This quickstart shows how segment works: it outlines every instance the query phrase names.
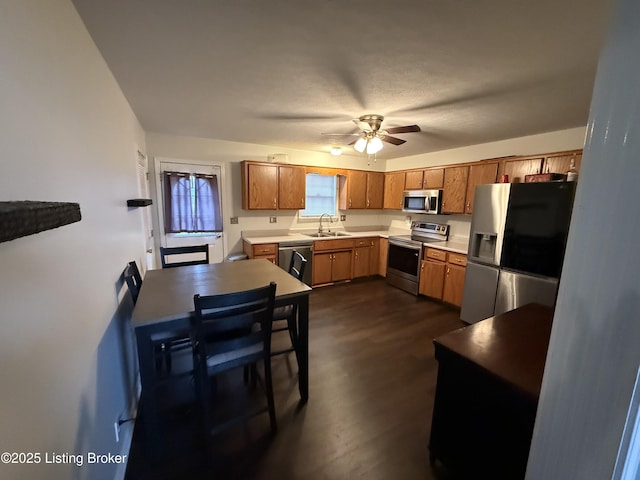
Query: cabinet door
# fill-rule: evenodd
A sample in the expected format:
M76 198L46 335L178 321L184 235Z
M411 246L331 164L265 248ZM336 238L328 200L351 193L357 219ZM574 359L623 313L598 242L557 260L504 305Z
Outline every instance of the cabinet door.
M366 208L367 175L367 172L363 171L349 171L348 175L347 194L348 195L347 202L347 208L352 209L362 209Z
M246 172L244 185L245 189L245 204L247 209L277 209L278 177L278 165L245 164Z
M382 209L383 207L384 174L385 173L372 172L367 173L366 202L366 207L373 209Z
M465 213L470 215L473 211L473 204L476 185L495 183L497 179L498 163L488 164L474 165L470 166L467 187L466 198Z
M384 190L383 209L392 209L399 210L402 208L403 194L405 183L405 172L389 172L384 174Z
M405 172L405 182L404 186L405 190L418 190L422 189L423 181L423 170L418 170L416 171L409 171Z
M313 285L330 283L332 280L332 272L333 254L331 253L313 254L313 268L312 281Z
M388 248L388 238L380 238L379 242L380 248L379 246L379 251L378 274L383 277L386 277L387 268Z
M354 266L353 274L353 278L357 278L366 276L370 275L370 268L371 246L367 244L367 246L356 247L354 251L353 268Z
M424 171L423 188L426 189L439 189L443 188L444 180L444 168L436 168L434 169L428 169Z
M333 253L332 271L331 278L334 281L347 280L351 278L352 268L352 251L342 251Z
M444 169L444 179L443 196L442 213L464 213L466 192L467 188L467 182L469 167L465 166L461 167L450 167Z
M305 167L293 166L284 166L280 165L278 169L278 209L305 209L305 204L306 176Z
M369 239L370 241L370 254L369 271L369 275L375 275L379 274L380 248L380 238L376 237L373 237Z
M423 260L421 263L420 279L419 286L419 293L437 299L442 299L445 275L446 263L429 260Z
M446 264L446 272L444 282L444 286L442 299L446 302L460 307L462 304L463 293L466 268L456 265Z
M582 155L582 153L573 153L575 154L550 156L544 159L543 169L541 173L558 173L567 174L572 159L574 159L575 167L579 172Z
M525 180L525 176L531 174L537 174L541 173L542 167L542 158L535 158L537 159L519 160L506 160L504 161L501 175L509 175L509 183L523 183Z

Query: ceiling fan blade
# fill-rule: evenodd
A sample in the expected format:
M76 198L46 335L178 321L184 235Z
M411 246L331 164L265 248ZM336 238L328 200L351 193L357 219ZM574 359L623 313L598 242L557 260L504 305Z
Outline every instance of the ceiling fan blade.
M396 137L392 137L388 135L382 135L384 136L380 136L380 139L385 142L390 143L397 146L406 143L406 140L401 139Z
M357 139L355 140L354 140L348 144L348 146L352 146L356 144L355 143L359 140Z
M393 134L407 133L416 132L420 132L421 130L419 126L417 125L409 125L411 126L395 127L385 128L386 132Z
M359 136L362 134L358 133L321 133L321 135L326 136Z

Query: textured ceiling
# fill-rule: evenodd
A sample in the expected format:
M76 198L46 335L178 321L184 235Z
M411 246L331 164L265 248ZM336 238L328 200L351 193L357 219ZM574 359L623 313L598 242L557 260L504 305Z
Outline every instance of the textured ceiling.
M395 135L408 141L400 146L386 144L377 157L389 159L586 125L598 57L606 31L611 7L609 0L562 0L558 1L398 0L72 0L145 130L149 131L326 152L333 144L345 146L355 137L321 136L321 132L350 133L356 131L351 119L369 113L385 115L382 128L418 124L423 132Z

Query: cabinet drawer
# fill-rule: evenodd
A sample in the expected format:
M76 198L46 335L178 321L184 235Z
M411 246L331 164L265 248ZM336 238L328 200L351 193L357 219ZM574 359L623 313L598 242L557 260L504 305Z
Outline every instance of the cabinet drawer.
M314 251L326 251L341 250L350 249L354 248L354 243L355 243L353 239L333 239L329 240L325 240L315 241L313 247Z
M361 238L359 239L355 239L355 246L357 247L368 246L372 246L372 243L373 239L371 238Z
M274 255L276 255L278 249L278 245L274 243L275 244L260 244L252 245L252 257Z
M454 253L448 253L448 257L447 261L450 263L462 266L466 266L467 264L467 259L466 255Z
M443 262L446 261L446 257L447 255L445 251L431 248L427 248L426 251L426 257L432 259L443 261Z

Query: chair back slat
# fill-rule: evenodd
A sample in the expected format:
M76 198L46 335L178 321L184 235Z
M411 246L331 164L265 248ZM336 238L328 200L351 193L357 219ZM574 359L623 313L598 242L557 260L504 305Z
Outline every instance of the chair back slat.
M233 352L241 352L240 356L230 356L231 360L238 365L251 363L270 354L271 322L272 324L276 284L272 281L268 286L237 293L208 296L194 295L195 314L192 326L192 339L195 352L201 362L205 362L211 368L211 360L218 356L224 362L225 356ZM260 349L251 351L250 346L260 345ZM241 353L244 348L246 354Z
M137 301L140 289L142 285L142 279L136 263L137 262L133 261L129 262L124 272L124 278L129 290L133 300L134 305Z
M202 245L175 247L160 247L160 252L162 268L170 268L193 265L204 264L209 264L209 247L207 243ZM190 255L192 254L201 254L202 258L196 260L176 261L169 261L172 259L166 258L181 255Z

